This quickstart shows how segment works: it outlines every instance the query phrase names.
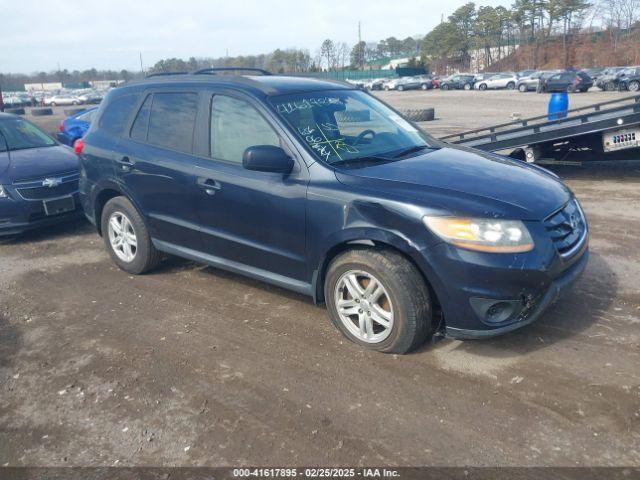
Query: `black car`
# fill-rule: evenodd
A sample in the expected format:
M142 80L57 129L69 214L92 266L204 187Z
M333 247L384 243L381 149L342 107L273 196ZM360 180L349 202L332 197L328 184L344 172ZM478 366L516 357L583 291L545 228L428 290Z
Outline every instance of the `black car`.
M618 73L612 81L614 84L614 89L623 90L627 90L631 91L636 92L640 91L640 67L630 67L625 69Z
M556 73L546 78L542 77L539 82L538 92L587 92L593 85L593 81L585 72L566 71L564 72Z
M454 75L446 79L440 81L439 88L443 90L456 89L472 90L475 80L475 75L467 75L457 74L459 75Z
M602 90L607 91L612 91L617 89L617 77L619 73L623 71L627 67L609 67L602 72L598 77L595 85Z
M536 320L567 286L579 277L588 260L588 225L576 198L557 176L539 167L495 154L447 144L433 138L372 95L343 83L316 79L258 74L218 75L218 68L188 74L152 77L109 92L86 136L77 142L81 165L80 196L88 219L96 225L115 264L130 274L140 274L157 266L164 252L188 258L294 290L326 304L333 323L350 340L378 351L403 353L417 347L435 330L457 338L482 338L513 330Z
M78 158L70 148L62 145L34 125L18 116L0 112L0 235L14 235L28 230L61 222L82 216L78 195Z

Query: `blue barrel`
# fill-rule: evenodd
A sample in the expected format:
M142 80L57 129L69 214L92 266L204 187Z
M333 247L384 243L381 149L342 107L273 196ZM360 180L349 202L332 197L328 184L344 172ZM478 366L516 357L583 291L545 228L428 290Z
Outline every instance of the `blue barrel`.
M548 120L555 120L567 117L567 111L569 107L569 98L567 92L561 92L559 93L553 93L550 98L548 106Z

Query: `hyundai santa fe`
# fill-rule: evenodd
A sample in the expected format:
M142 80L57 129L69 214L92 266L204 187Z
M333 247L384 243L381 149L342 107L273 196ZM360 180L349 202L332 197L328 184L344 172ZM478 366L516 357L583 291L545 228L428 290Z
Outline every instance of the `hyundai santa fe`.
M127 272L139 275L156 267L165 253L180 256L261 280L311 296L316 303L324 303L335 326L351 341L382 352L405 353L415 348L436 331L457 338L480 338L504 333L533 322L584 270L588 257L588 227L580 205L570 190L554 174L534 165L438 141L369 94L342 83L313 79L270 75L265 72L222 72L210 69L187 74L150 77L109 92L85 138L76 144L81 166L80 195L86 215L97 227L115 264Z

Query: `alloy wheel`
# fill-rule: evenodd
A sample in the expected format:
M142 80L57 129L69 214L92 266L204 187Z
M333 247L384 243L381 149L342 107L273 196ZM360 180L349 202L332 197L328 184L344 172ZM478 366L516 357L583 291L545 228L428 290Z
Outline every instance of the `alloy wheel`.
M118 258L123 261L129 263L133 261L137 252L137 237L135 231L131 222L127 216L121 212L115 211L109 219L108 228L108 234L111 247Z
M393 310L390 298L383 284L370 273L359 270L349 270L342 275L336 284L334 295L335 299L335 304L340 320L350 333L360 340L367 343L378 343L384 341L391 333L394 322Z

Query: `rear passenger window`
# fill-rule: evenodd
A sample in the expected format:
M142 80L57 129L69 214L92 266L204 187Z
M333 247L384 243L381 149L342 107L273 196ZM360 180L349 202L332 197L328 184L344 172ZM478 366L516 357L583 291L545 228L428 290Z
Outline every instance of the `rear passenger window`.
M149 115L151 108L152 97L150 94L145 100L138 113L132 127L130 135L133 139L142 141L146 141L147 137L147 129L148 125Z
M153 97L149 119L148 134L147 139L150 144L188 153L192 152L193 141L198 105L198 95L194 93L155 93Z
M243 155L246 149L252 146L263 145L280 146L279 138L277 134L269 124L254 107L245 101L222 95L217 95L213 97L211 112L211 157L242 164Z
M106 108L100 119L100 128L117 135L122 135L128 125L127 124L131 110L136 102L138 98L136 95L125 95L114 100L109 103Z

